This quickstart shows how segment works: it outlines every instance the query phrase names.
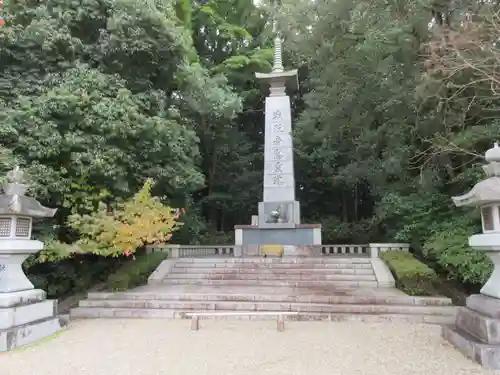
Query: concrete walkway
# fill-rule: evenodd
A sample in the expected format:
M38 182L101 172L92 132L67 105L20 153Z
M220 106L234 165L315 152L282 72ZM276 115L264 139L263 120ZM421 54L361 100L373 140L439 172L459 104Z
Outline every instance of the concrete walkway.
M496 372L484 370L457 352L440 338L440 327L428 325L408 325L397 323L382 324L310 322L287 322L287 330L282 333L276 332L275 321L202 321L201 331L195 332L189 330L190 320L88 320L72 322L69 330L53 338L29 347L0 355L0 375L220 375L387 375L462 375L494 374Z

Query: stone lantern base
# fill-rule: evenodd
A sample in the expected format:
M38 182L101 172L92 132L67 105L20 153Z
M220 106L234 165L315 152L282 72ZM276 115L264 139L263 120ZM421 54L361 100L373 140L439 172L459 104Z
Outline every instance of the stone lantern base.
M466 307L462 307L458 310L454 326L443 326L443 338L449 342L468 357L477 362L486 368L495 369L500 369L500 300L480 294L468 297L466 303Z
M68 319L57 315L57 300L47 300L45 291L38 289L33 289L15 292L0 293L0 352L5 352L21 346L33 343L39 340L52 335L64 328L68 323Z
M15 239L11 240L1 239L0 244L0 352L8 351L24 345L30 344L58 332L67 325L67 320L57 316L58 305L57 300L47 300L45 291L38 289L34 289L33 285L23 272L22 264L29 255L43 249L43 243L39 241Z

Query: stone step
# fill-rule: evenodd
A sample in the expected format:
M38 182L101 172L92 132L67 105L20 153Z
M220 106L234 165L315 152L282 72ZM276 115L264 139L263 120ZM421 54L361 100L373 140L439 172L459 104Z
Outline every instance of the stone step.
M234 265L238 264L243 266L246 265L270 265L274 266L299 265L297 266L306 265L371 265L371 262L369 258L328 258L323 258L182 258L177 261L176 265L188 266L194 264L200 267L207 264L210 265L220 265L229 264Z
M248 273L243 274L239 273L225 272L227 273L208 273L204 274L186 273L178 273L168 274L164 280L207 280L211 281L218 280L250 280L275 281L279 282L283 281L288 282L315 281L377 281L374 274L369 275L343 274L324 275L308 274L303 275L299 274L276 274L272 272L258 274Z
M399 296L387 297L371 295L349 295L353 290L336 290L340 295L321 295L305 294L291 295L273 288L277 294L246 293L246 294L202 293L187 293L183 294L143 292L121 292L117 293L105 292L94 292L88 293L88 300L138 300L147 301L151 300L178 301L212 301L210 302L225 301L259 302L300 303L337 304L375 305L379 304L433 306L452 306L451 299L443 297L423 297Z
M314 270L323 270L346 269L372 269L372 264L294 264L288 263L282 264L276 263L278 264L238 263L234 264L226 263L217 264L209 263L193 263L189 264L185 263L176 263L173 268L185 269L189 270L190 269L239 269L243 270L262 269L291 270L301 270L305 271Z
M206 274L210 273L221 274L233 273L242 274L256 274L271 273L281 275L299 275L322 274L335 274L366 275L370 275L374 273L372 267L356 268L307 268L301 269L303 268L263 267L244 268L242 267L183 267L174 266L170 273L173 274L194 273L199 274Z
M409 314L359 314L351 313L347 314L341 313L299 313L298 315L287 317L286 320L307 321L311 320L344 321L379 322L398 321L409 323L450 324L454 321L454 314L445 315ZM71 318L153 318L160 319L175 318L186 319L186 313L192 313L197 312L202 313L207 311L188 311L161 309L129 309L107 308L78 307L71 310ZM226 316L207 316L200 319L251 320L276 320L276 316L251 316L253 315L233 316L230 315Z
M169 285L206 285L225 286L229 287L234 286L246 286L251 287L255 286L270 287L289 287L300 288L313 287L317 288L326 287L341 287L345 288L368 287L378 287L378 283L374 281L343 280L315 281L303 281L271 280L241 280L237 279L229 280L188 279L171 279L167 277L162 280L160 284Z
M250 302L212 301L179 301L145 300L84 300L80 302L79 307L98 308L141 309L160 309L190 311L198 310L203 311L271 311L321 313L339 313L362 314L396 314L449 315L454 311L454 308L449 306L429 306L379 305L322 304L304 303Z

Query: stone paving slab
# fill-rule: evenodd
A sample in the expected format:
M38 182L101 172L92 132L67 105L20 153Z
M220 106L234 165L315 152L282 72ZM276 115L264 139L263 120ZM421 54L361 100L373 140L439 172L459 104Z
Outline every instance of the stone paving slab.
M199 257L194 257L192 258L182 258L176 259L176 264L181 264L194 263L198 264L205 263L221 265L225 263L228 264L247 263L256 264L271 264L275 265L290 264L341 264L368 264L371 262L371 258L348 257L302 257L280 258L276 258L270 257L266 258L258 257L230 257L226 258L220 257Z
M210 302L214 303L219 302L251 302L262 303L266 302L291 303L324 304L355 304L359 305L376 304L405 305L436 306L451 306L452 302L450 298L436 297L385 296L377 296L367 295L363 296L351 295L301 295L273 294L253 294L249 293L241 294L226 294L208 293L204 294L192 293L177 294L157 292L120 292L116 293L104 292L88 293L88 301L130 301L138 300L146 302L152 300L177 302Z
M308 275L315 274L319 275L324 274L332 274L367 275L374 274L373 269L368 265L363 265L363 267L337 267L293 268L279 268L275 267L271 268L250 268L228 267L176 267L178 266L172 268L170 274L184 274L188 273L197 274L224 274L233 273L241 275L250 274L268 274L270 273L278 275Z
M262 286L275 287L280 287L285 286L302 288L313 287L351 288L366 287L377 287L377 281L371 281L346 280L330 281L304 281L282 280L243 280L239 279L231 280L217 280L195 279L174 279L166 278L162 280L161 284L170 285L196 285L200 286L211 285L217 285L229 287L236 286L243 286L258 287Z
M237 278L241 278L245 281L253 281L257 280L270 281L285 281L290 282L313 281L376 281L374 273L368 274L315 274L289 274L285 273L281 274L272 272L262 273L253 273L245 274L229 272L221 273L212 272L207 274L189 273L170 273L165 280L223 280L232 281Z
M372 314L420 314L453 315L457 312L449 306L396 305L391 304L383 305L357 304L332 304L310 303L259 302L251 301L185 301L151 300L85 300L80 302L79 307L113 308L120 309L162 309L186 311L200 310L219 311L217 310L238 311L288 311L320 313Z
M247 315L240 315L236 316L232 315L236 310L196 310L184 309L180 310L164 309L150 309L142 308L138 309L126 308L98 308L78 307L71 310L71 319L115 319L119 318L126 319L186 319L194 313L208 313L212 312L216 314L225 313L229 313L220 316L214 315L207 315L205 319L240 320L258 320L275 319L275 316ZM447 314L418 314L415 310L408 313L337 313L315 312L300 312L286 319L301 321L317 321L340 322L346 321L355 322L377 323L386 322L400 322L418 324L424 323L429 324L447 325L452 324L454 320L453 309ZM251 314L256 311L250 311ZM239 312L246 312L242 310Z
M352 322L329 323L325 322L287 322L285 332L276 332L276 321L232 321L202 320L200 331L190 331L190 320L89 320L73 322L68 330L50 340L0 355L1 375L231 375L255 375L259 374L276 375L364 375L368 374L387 375L493 375L499 373L483 369L454 349L440 337L440 327L425 325L410 325L392 322L387 324L371 324Z
M394 288L367 288L361 287L357 288L325 287L316 286L304 288L300 288L284 286L280 287L261 287L231 286L205 285L187 285L147 285L129 290L128 292L153 293L165 293L176 294L185 293L208 294L243 294L264 295L332 295L355 296L383 296L387 297L396 296L406 296L406 294L399 290Z

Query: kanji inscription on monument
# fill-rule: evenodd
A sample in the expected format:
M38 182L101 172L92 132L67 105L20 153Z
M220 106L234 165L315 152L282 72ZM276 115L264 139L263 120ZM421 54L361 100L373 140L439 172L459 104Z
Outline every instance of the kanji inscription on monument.
M265 161L264 184L264 202L270 202L295 201L295 185L293 173L293 158L291 128L291 118L289 96L276 96L266 98L265 151L264 157Z
M282 123L277 123L273 124L273 132L276 133L281 133L285 132L284 127Z
M273 178L273 184L279 186L281 186L285 184L284 180L282 175L275 175Z
M273 151L273 159L276 160L283 160L284 158L284 153L282 149L278 148L274 148Z
M276 162L274 165L274 173L284 173L284 164L281 162Z

